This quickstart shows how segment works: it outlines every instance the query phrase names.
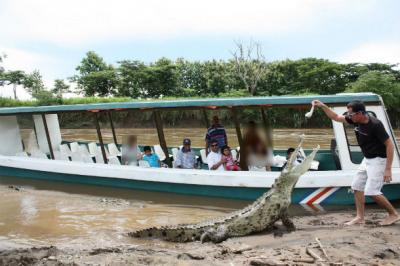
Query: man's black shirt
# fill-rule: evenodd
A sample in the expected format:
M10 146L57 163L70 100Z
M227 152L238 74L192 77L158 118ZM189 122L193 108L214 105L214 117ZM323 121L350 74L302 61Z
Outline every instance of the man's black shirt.
M359 146L360 146L364 156L369 159L378 157L385 158L387 157L386 152L386 147L384 143L389 137L389 136L384 127L381 121L374 117L369 114L369 119L368 123L364 124L355 124L349 116L345 116L346 121L350 124L354 124L356 128L354 128L356 136Z

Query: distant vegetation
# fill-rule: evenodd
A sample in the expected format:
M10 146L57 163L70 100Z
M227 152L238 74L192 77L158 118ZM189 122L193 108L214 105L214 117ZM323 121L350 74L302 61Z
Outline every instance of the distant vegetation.
M71 90L70 86L66 81L59 79L55 81L53 88L45 88L39 71L28 73L18 70L8 71L1 67L2 58L0 56L0 86L12 85L16 91L18 86L24 86L35 100L29 101L20 101L16 99L0 98L0 107L11 106L27 106L108 102L150 99L259 96L313 94L333 94L347 91L356 92L373 92L382 95L394 125L400 126L400 72L395 65L373 63L375 64L341 64L324 59L310 58L269 62L265 61L263 57L251 56L245 57L246 51L251 52L253 48L245 48L238 46L238 50L233 55L232 60L189 61L182 58L173 61L166 58L162 58L153 63L146 63L135 60L123 60L114 65L109 64L100 56L94 52L89 51L76 68L76 74L68 80L76 85L76 90L86 97L78 98L63 98L63 95ZM277 119L277 123L283 122Z

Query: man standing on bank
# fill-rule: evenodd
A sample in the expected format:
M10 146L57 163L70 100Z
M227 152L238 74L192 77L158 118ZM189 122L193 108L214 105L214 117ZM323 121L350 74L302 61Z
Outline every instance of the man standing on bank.
M355 124L355 132L358 143L362 151L364 158L352 183L352 188L354 192L355 201L357 213L356 217L345 224L348 225L360 224L364 223L365 206L365 196L369 196L373 198L376 203L388 211L388 215L384 220L380 222L380 225L390 225L400 220L400 216L392 205L381 192L384 182L389 183L392 179L392 165L394 153L394 145L386 131L381 121L367 113L364 103L360 101L356 101L350 102L347 106L348 112L346 116L337 114L326 105L317 99L312 102L313 105L321 108L329 118L335 121L344 123Z

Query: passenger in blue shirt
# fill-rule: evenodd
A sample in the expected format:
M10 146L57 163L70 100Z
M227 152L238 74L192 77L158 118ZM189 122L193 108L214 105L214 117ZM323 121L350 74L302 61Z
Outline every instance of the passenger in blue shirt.
M145 155L143 156L143 160L147 161L149 163L150 167L156 168L160 168L161 167L161 163L159 158L156 154L152 154L152 150L151 150L150 146L145 146L143 150L144 150Z

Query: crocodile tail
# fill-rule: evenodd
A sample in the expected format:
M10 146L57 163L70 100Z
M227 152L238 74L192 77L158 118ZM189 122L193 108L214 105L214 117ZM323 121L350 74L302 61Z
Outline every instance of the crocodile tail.
M136 231L130 232L129 235L136 238L156 238L165 240L173 242L188 242L192 241L199 240L204 231L204 230L196 228L188 228L183 226L181 227L177 227L173 228L169 227L159 227L161 228L154 227Z

